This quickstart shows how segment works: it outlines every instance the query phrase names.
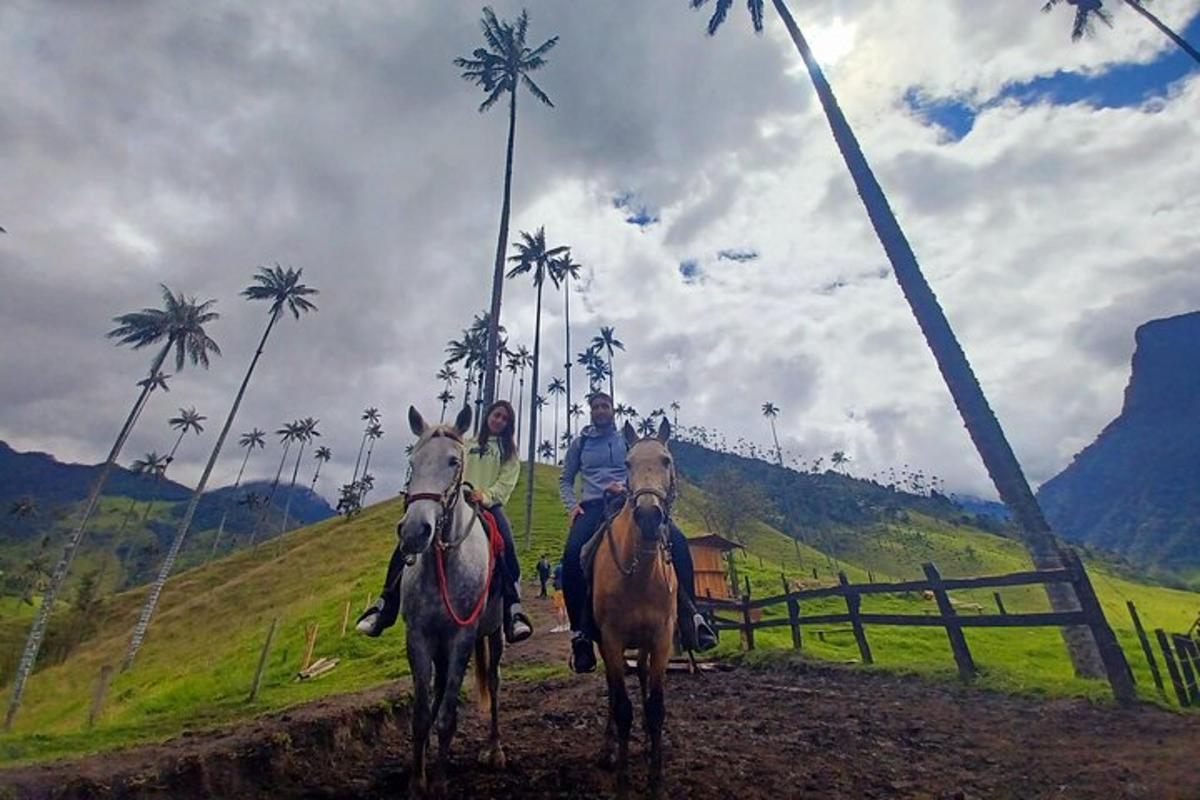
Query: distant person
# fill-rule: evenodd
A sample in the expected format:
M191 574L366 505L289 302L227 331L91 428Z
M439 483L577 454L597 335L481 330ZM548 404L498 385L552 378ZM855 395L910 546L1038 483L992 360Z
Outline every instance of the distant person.
M509 498L517 483L520 465L514 435L515 415L511 404L501 399L489 408L477 439L468 438L465 442L464 482L474 487L467 494L468 500L485 508L493 514L504 541L504 555L497 565L503 591L505 638L510 643L521 642L532 634L532 624L521 608L519 589L520 568L510 526L502 507ZM376 637L394 624L400 611L400 585L404 559L398 544L392 556L380 599L357 619L356 629L369 636Z
M544 598L548 597L547 590L547 583L550 577L551 571L551 566L545 553L543 553L537 563L536 568L540 584L540 590L539 597Z
M592 424L584 427L569 447L560 476L560 495L569 515L570 529L564 549L562 583L572 634L570 666L577 673L595 671L596 661L593 644L584 624L588 614L588 576L584 575L580 560L581 550L605 520L606 498L625 494L626 488L626 443L623 433L616 428L611 396L598 391L588 398ZM681 639L689 649L704 651L717 645L716 633L695 609L693 564L686 539L678 528L671 522L668 543L680 590L678 594ZM576 475L582 475L582 490L577 500L575 485Z
M552 586L555 591L561 593L562 589L562 579L563 569L562 560L560 559L554 564L552 575Z

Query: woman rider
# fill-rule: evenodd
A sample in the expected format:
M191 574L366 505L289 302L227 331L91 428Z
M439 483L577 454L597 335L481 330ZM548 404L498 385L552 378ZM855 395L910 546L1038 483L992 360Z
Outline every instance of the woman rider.
M506 641L510 643L522 641L532 634L531 622L521 609L519 590L520 566L517 558L510 525L502 509L517 484L520 464L514 435L515 414L510 403L500 399L489 408L477 439L468 438L465 443L464 482L471 485L466 499L489 510L494 517L505 544L504 558L500 561L505 610L504 619ZM383 591L379 600L358 619L356 629L375 638L395 623L400 607L400 576L404 561L398 545L390 561Z

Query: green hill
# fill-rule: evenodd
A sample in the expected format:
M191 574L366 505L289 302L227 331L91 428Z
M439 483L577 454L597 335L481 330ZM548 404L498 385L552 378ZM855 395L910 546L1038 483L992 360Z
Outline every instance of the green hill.
M395 499L374 505L352 520L330 519L172 577L165 591L148 638L132 671L114 676L102 716L93 730L84 729L92 693L101 665L118 663L145 590L124 591L107 602L97 632L81 644L68 662L39 669L28 683L25 705L11 733L0 736L0 760L38 759L150 740L299 703L334 692L354 691L405 675L403 637L396 629L377 640L339 631L348 602L352 619L375 595L394 541L401 501ZM758 521L745 529L746 554L737 556L738 571L749 577L755 596L779 592L781 574L830 581L839 566L855 581L908 577L922 560L935 560L946 575L1003 572L1027 566L1019 547L1009 540L912 511L905 522L845 539L838 562ZM1107 686L1074 679L1057 631L968 632L985 687L1106 697ZM1148 624L1183 630L1200 607L1200 595L1139 584L1098 570L1096 584L1146 695L1149 682L1124 609L1124 599L1135 599ZM880 666L953 676L953 662L943 633L869 627L868 632ZM523 487L518 487L511 515L527 571L541 552L559 553L566 527L556 490L557 469L538 466L531 547L523 542ZM302 655L305 625L320 626L314 654L342 659L332 672L307 683L292 680ZM805 636L809 655L848 661L856 655L851 638L832 630L823 641L811 630ZM274 617L280 619L262 691L252 705L246 698L264 637ZM927 608L921 598L872 599L869 610ZM1036 591L1004 595L1011 611L1045 607ZM704 531L691 503L681 501L676 516L689 534ZM556 664L507 670L508 678L535 677L566 668ZM786 630L758 637L763 650L791 647ZM737 651L736 637L726 635L721 652ZM685 496L702 497L698 489L685 486ZM962 601L991 602L964 594Z

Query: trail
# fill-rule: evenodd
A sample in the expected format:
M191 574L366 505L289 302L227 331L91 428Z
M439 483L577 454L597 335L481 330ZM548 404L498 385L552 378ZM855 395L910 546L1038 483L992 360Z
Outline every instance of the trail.
M669 677L666 748L670 798L1106 798L1200 798L1200 726L1196 717L1148 707L1124 709L1077 700L1018 697L867 670L799 661ZM395 685L352 695L335 696L226 729L74 761L0 772L0 788L18 797L403 798L407 781L407 685ZM509 680L502 688L502 721L510 767L495 773L477 765L474 756L485 740L485 726L472 706L464 706L450 784L450 798L517 797L546 798L613 797L614 777L594 764L606 708L600 675L561 675L543 681ZM534 639L506 651L506 660L517 672L534 665L562 663L566 652L565 635L549 633L550 607L539 601L529 603L539 625ZM634 796L645 788L645 763L632 760ZM642 753L638 722L632 754Z

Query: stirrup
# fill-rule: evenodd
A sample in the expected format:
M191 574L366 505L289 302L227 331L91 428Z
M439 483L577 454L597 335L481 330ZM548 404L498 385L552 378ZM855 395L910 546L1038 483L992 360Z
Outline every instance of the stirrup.
M511 617L506 626L505 633L506 642L509 644L515 644L523 641L531 637L533 633L533 629L532 624L528 617L522 612L516 612Z
M373 605L360 615L355 625L356 630L370 637L375 638L380 636L385 628L382 624L382 600Z

